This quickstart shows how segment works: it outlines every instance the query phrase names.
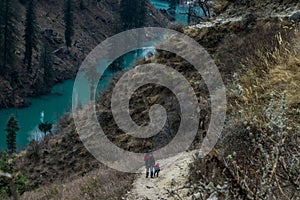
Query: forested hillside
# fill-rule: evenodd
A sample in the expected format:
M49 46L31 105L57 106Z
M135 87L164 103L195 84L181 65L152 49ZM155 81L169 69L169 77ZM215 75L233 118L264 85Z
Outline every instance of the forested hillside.
M35 96L50 92L53 84L70 78L74 78L80 64L88 53L97 45L106 38L127 28L120 19L128 9L128 5L120 5L120 1L114 0L110 1L106 0L99 1L93 0L75 0L65 1L61 0L57 1L52 0L48 1L44 0L39 1L29 0L1 0L0 5L0 21L1 25L0 36L0 67L1 71L0 80L0 107L4 108L14 106L18 107L30 104L23 98L27 96ZM135 26L166 26L169 21L148 2L150 1L145 1L144 10L139 13L142 23L133 22ZM136 19L140 18L135 15L130 17ZM130 13L135 13L137 12L129 9Z
M0 198L7 199L15 195L21 199L126 199L130 200L161 199L215 200L228 199L254 200L285 199L298 200L300 195L300 87L300 3L296 0L217 0L212 2L213 17L191 25L172 24L168 27L191 38L208 52L217 68L225 86L226 105L213 105L212 99L220 96L211 93L204 79L211 73L212 68L206 68L203 75L190 63L180 55L195 55L186 41L171 34L156 44L156 51L147 58L137 59L132 68L119 71L112 79L108 88L99 94L96 99L67 113L57 121L55 130L38 139L33 138L26 149L17 153L3 152L0 161L0 175L7 177L0 179ZM52 52L53 60L54 80L58 81L73 76L85 55L97 44L114 33L139 26L166 26L165 18L149 4L136 0L89 1L79 0L74 7L74 12L67 14L62 12L64 5L53 0L48 8L46 1L39 1L36 7L41 7L36 16L38 23L37 28L40 32L38 38L37 49L43 47L42 60L48 60L47 52ZM153 107L159 105L164 108L167 114L166 122L156 135L144 138L134 137L119 127L112 109L113 100L121 105L123 98L112 99L115 87L125 73L131 70L143 69L144 64L158 63L180 73L192 88L197 100L199 118L194 139L184 152L158 159L161 169L159 177L147 178L144 165L133 174L121 172L109 167L95 158L95 154L89 150L101 150L105 153L110 152L103 148L94 138L99 139L99 124L109 144L114 145L126 152L141 153L139 162L143 163L148 158L141 156L153 152L155 159L157 150L169 145L178 133L183 117L182 110L188 104L181 104L172 90L156 83L142 85L130 95L128 111L130 117L138 126L145 127L153 121ZM209 133L219 121L213 121L211 126L211 117L216 110L227 112L222 131L217 136L217 142L208 153L202 146L203 142L216 140ZM20 64L18 69L27 74L29 60L23 61L26 43L19 37L21 44L16 46L19 51L16 60ZM139 71L127 80L128 85L133 80L143 81L149 71ZM33 47L32 74L39 72L39 57ZM10 117L10 127L6 131L12 136L18 128L14 117ZM173 44L177 54L161 49L165 44ZM28 88L32 91L31 95L36 94L29 78L22 77ZM187 94L181 83L174 81L173 85L183 94ZM72 30L65 33L65 18ZM147 4L146 15L140 18L139 11L143 11ZM3 75L3 80L10 84L8 80L9 75ZM95 110L96 123L90 119ZM65 8L69 9L70 0L66 0ZM26 24L25 17L17 24ZM157 71L151 78L160 77ZM124 93L128 93L126 84L124 84ZM113 164L118 165L120 160L115 160ZM18 66L8 62L7 66ZM88 150L86 141L91 143ZM21 9L25 16L25 6ZM67 42L69 36L73 42ZM72 14L75 20L70 21ZM174 73L167 76L173 78ZM131 7L134 12L128 12ZM126 162L128 157L122 157Z

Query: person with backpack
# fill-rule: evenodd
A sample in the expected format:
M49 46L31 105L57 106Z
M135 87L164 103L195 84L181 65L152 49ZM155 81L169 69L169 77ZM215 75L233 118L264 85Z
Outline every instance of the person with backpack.
M150 172L150 174L151 178L155 178L153 177L154 171L155 160L152 152L151 149L149 152L148 150L144 156L144 158L146 169L146 178L148 178L149 174L149 170Z

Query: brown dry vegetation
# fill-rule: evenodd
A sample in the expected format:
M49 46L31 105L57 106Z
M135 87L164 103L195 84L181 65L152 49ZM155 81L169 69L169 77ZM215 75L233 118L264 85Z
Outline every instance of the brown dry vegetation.
M22 195L20 199L70 199L74 200L79 199L120 199L123 194L130 189L134 176L133 174L125 174L108 168L100 163L89 153L80 140L78 135L75 131L74 122L68 113L58 121L58 131L51 135L46 136L42 142L32 141L26 150L18 154L17 161L17 167L22 173L27 175L27 179L26 184L30 190Z
M294 155L299 155L299 150L295 145L299 143L299 136L296 132L296 127L299 123L299 114L297 110L299 103L297 96L299 92L299 29L289 22L276 19L259 21L254 29L246 30L236 29L236 23L228 27L220 27L214 28L216 45L207 49L212 52L228 87L229 108L228 112L229 116L223 137L217 149L204 159L196 159L191 166L190 182L195 186L191 193L201 193L203 198L207 198L214 192L222 199L227 196L231 199L264 199L271 193L275 195L268 198L287 199L297 198L299 182L297 165L293 164ZM22 197L25 199L39 198L44 199L71 199L120 198L124 192L129 188L133 177L107 170L100 166L100 171L95 170L82 177L82 169L91 169L87 163L95 163L87 152L80 154L84 149L80 141L74 143L75 134L72 119L62 121L60 129L66 138L62 141L59 136L53 137L48 142L53 148L49 153L42 151L42 158L46 163L32 164L30 168L34 170L54 164L58 169L55 182L42 187L36 191L27 193ZM134 140L123 134L116 128L111 115L109 99L111 90L107 90L100 98L98 102L98 117L101 122L106 124L105 131L113 142L127 150L140 151L152 146L155 140L141 141ZM169 91L159 87L146 86L136 93L136 97L143 94L146 98L134 98L132 102L136 107L132 108L132 118L139 123L147 122L147 110L145 105L151 103L164 103L176 114L172 96ZM286 142L282 143L282 137L273 137L273 132L281 132L277 127L269 128L265 113L271 99L270 94L273 90L275 94L273 99L281 104L281 96L286 93L288 110L287 115L289 119L288 124L293 128L283 135ZM167 52L159 52L155 60L171 66L185 75L196 89L197 95L206 97L206 87L195 83L200 77L195 77L191 66L180 58ZM80 175L75 171L59 168L65 166L65 162L57 163L47 163L47 159L58 157L65 151L70 153L64 155L63 161L74 158L73 166L83 166L79 169ZM204 29L199 32L189 32L198 42L203 43L204 34L212 33ZM286 151L280 151L280 156L271 151L276 143L284 147ZM111 177L109 186L101 189L103 185L101 180L107 180L107 177ZM243 90L242 96L236 92L239 84ZM263 170L267 163L271 166L271 171ZM64 177L64 173L73 176L69 181ZM161 95L169 96L169 100L162 101ZM232 78L233 73L238 73L238 79ZM270 187L266 187L262 180L266 180ZM270 163L264 156L271 156ZM258 146L259 142L263 145L263 150ZM199 130L199 135L203 134L203 131ZM176 123L174 128L168 129L175 131ZM46 176L51 177L52 172ZM33 180L38 180L37 175ZM64 150L58 146L64 146ZM82 155L83 160L78 159ZM71 149L70 144L74 144Z
M41 187L36 190L32 192L27 192L22 195L20 199L28 200L26 199L43 200L57 199L72 200L79 200L86 199L84 200L101 199L120 199L124 195L124 191L126 191L130 189L134 176L110 170L104 167L99 168L88 173L84 176L80 178L70 180L66 179L61 183L52 184L45 187Z
M248 13L249 12L254 13L261 16L265 16L273 14L277 14L286 10L297 6L299 7L299 1L297 0L269 0L265 1L257 0L216 0L214 6L214 13L217 15L228 16L240 16Z
M200 192L205 200L215 191L222 200L228 195L229 199L264 199L258 193L261 187L267 195L271 191L277 199L294 198L299 194L299 169L293 161L294 157L299 160L299 133L296 128L299 124L299 102L300 68L299 47L299 27L285 19L258 19L254 27L244 29L239 22L230 23L202 29L185 29L184 32L192 37L205 47L212 55L228 87L229 115L223 137L220 141L217 149L204 159L196 159L191 166L190 182L195 186L191 193ZM25 193L21 199L120 199L124 192L129 189L134 177L116 172L104 167L95 160L83 146L75 130L74 121L67 115L59 122L57 134L48 138L40 144L30 144L25 155L20 155L19 169L29 175L30 184L41 187L34 191ZM162 131L159 139L138 140L133 139L122 133L114 123L110 109L110 98L112 87L101 95L97 103L98 118L109 138L116 144L127 150L140 152L150 147L155 149L168 142L178 126L178 121L176 100L170 91L160 87L147 85L135 93L131 101L131 112L133 120L139 124L148 123L148 109L150 105L158 103L164 105L170 112L172 124ZM209 101L207 89L203 82L198 82L201 78L187 62L175 55L161 51L154 57L155 61L172 67L183 74L195 89L197 96ZM281 99L283 94L287 94L287 109L286 115L289 119L284 123L293 129L281 129L275 126L269 127L266 111L272 99L282 105ZM196 148L206 130L200 130L192 148ZM270 150L279 143L285 150L278 155ZM263 179L265 164L271 165L271 170L266 174L267 178ZM209 116L210 110L206 107L204 116ZM287 132L277 137L274 133ZM261 182L267 179L268 187ZM234 73L238 74L238 79L232 77ZM269 163L266 155L272 157ZM279 110L275 102L274 110ZM259 141L264 147L258 147ZM224 186L221 190L217 185ZM272 91L275 95L271 98ZM238 93L242 89L242 94Z
M299 188L300 184L299 169L300 151L299 147L300 135L299 129L300 123L299 119L300 69L299 39L300 41L299 26L278 21L277 23L265 23L256 27L253 32L242 36L233 36L231 40L223 41L221 49L231 49L222 56L222 52L217 56L225 67L235 66L235 76L232 80L233 84L228 84L228 117L225 130L216 150L204 159L196 159L191 166L191 182L197 185L192 192L201 194L204 199L211 195L215 195L222 199L297 199L300 194Z

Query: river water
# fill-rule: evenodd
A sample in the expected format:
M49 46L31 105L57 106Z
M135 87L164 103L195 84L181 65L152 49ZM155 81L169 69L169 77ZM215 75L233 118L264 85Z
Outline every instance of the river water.
M177 23L178 22L186 25L187 23L187 15L181 14L187 12L187 9L182 7L178 5L177 4L175 18ZM169 7L169 3L165 1L155 0L151 0L152 4L158 9L163 9L167 10Z
M32 104L31 106L24 108L18 108L0 109L0 151L5 150L6 148L6 134L5 129L7 120L11 114L14 114L19 122L20 129L17 134L17 149L19 150L24 149L31 139L35 134L39 134L38 125L41 121L55 123L60 116L67 112L71 110L72 96L74 81L73 79L67 80L62 83L56 84L50 94L28 99ZM144 52L139 53L135 52L128 53L124 58L126 63L124 67L126 68L131 66L137 58L141 58L149 49L145 49ZM105 77L98 85L97 91L102 91L108 87L110 79L115 74L107 72ZM184 8L177 6L176 21L186 24L187 19L185 15L180 13L185 12ZM155 7L159 9L168 9L169 5L168 2L156 0L151 0ZM81 99L82 103L86 101L90 98L87 90L86 99Z
M11 114L14 114L18 120L20 129L17 134L17 150L24 149L31 139L34 137L41 135L41 133L38 128L38 124L41 122L47 122L55 123L59 117L63 115L66 112L70 111L72 107L72 97L73 91L74 79L71 79L55 85L52 90L50 94L28 99L32 104L31 106L24 108L18 108L0 109L0 151L5 150L6 148L6 131L5 133L6 122ZM137 59L145 57L147 53L155 51L154 47L150 47L130 52L124 55L124 61L123 70L133 65ZM107 89L113 76L115 76L116 72L107 69L104 73L97 86L97 93ZM89 100L90 96L90 91L82 89L81 92L81 97L80 102L83 104ZM90 85L85 77L79 77L84 88Z

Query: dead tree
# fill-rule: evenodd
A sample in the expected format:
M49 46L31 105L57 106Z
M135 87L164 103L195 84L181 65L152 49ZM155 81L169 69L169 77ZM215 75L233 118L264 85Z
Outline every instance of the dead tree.
M210 11L210 7L208 3L208 0L197 0L196 4L202 9L203 13L206 18L210 18L211 16Z

